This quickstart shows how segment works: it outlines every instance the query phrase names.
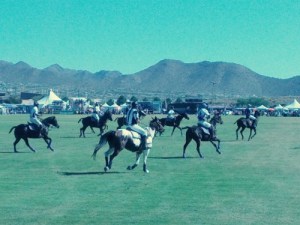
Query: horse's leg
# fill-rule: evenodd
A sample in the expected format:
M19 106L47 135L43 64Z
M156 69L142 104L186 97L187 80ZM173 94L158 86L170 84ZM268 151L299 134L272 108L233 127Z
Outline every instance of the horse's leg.
M103 127L99 127L100 133L99 132L98 136L102 136L103 133L105 128L103 130Z
M46 136L42 138L45 139L43 140L47 143L47 147L49 150L49 147L51 151L53 151L55 150L51 147L52 139L47 136ZM48 141L49 139L49 143Z
M110 155L114 152L114 148L110 148L104 153L105 157L105 166L104 169L106 173L110 168L109 167L109 159Z
M236 140L238 140L238 132L240 128L238 125L238 128L236 130Z
M183 136L182 131L181 127L178 126L177 128L180 130L181 134L182 137L182 134Z
M183 147L183 158L186 158L185 154L187 146L188 146L192 139L191 137L186 136L186 141Z
M137 152L136 155L136 160L134 164L132 166L128 166L127 168L128 170L132 170L139 165L139 163L142 152Z
M250 141L252 133L252 128L250 128L249 137L248 136L248 141Z
M173 135L174 131L176 128L176 126L173 126L173 131L172 129L171 137Z
M14 152L17 153L18 151L17 152L16 147L17 143L22 139L19 137L17 137L13 144L14 146Z
M220 140L216 138L213 140L218 142L218 144L215 144L211 139L210 141L213 145L215 148L217 152L217 153L221 154L220 150L219 152L220 144Z
M108 169L110 170L112 166L113 159L120 153L121 149L115 148L114 151L110 156L108 164Z
M150 152L150 148L147 148L147 149L143 151L144 161L143 167L143 171L146 173L149 173L149 170L147 168L147 159Z
M244 128L243 126L240 132L240 133L242 137L242 141L244 139L243 132L245 130L245 126Z
M85 131L87 127L88 126L83 125L82 129L81 127L80 130L80 136L78 137L83 137L81 136L86 137L85 135ZM91 129L92 129L92 128L91 127Z
M196 145L197 145L196 149L200 157L200 158L204 158L203 157L200 151L200 146L201 142L199 138L194 138L195 142L196 140Z
M23 139L25 143L31 150L31 151L36 152L30 145L28 139L29 138L23 138Z
M95 132L92 126L90 126L91 131L94 133L95 133Z
M253 128L254 133L252 137L251 136L251 140L256 134L256 128Z
M84 133L83 134L84 130L83 132L83 128L84 127L80 128L80 133L79 137L82 137Z

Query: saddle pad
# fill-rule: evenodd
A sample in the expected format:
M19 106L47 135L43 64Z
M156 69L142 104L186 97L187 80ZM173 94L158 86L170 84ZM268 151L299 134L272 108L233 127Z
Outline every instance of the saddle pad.
M210 135L210 133L208 129L204 127L201 127L201 128L204 132L206 134Z
M139 146L141 142L140 138L140 134L136 133L138 132L131 131L124 129L118 129L116 132L116 136L120 138L122 141L127 142L127 141L129 138L132 139L133 143L137 146Z
M122 140L127 141L127 139L131 138L133 142L136 146L139 146L141 142L141 135L138 133L137 132L124 129L118 129L116 132L116 136L118 136ZM152 147L152 143L153 139L152 136L148 135L146 141L146 147L150 148ZM149 133L148 129L147 132L148 133Z

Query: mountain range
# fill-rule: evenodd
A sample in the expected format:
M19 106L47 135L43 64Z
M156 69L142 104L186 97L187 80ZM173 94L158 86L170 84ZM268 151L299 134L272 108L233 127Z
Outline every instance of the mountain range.
M75 89L94 90L122 92L126 91L130 92L147 93L147 92L164 94L173 93L184 93L187 95L198 95L213 94L218 95L223 94L228 95L251 96L264 96L268 97L287 96L300 96L300 76L296 76L286 79L282 79L265 76L257 73L244 66L235 63L219 62L210 62L206 61L195 63L186 63L176 60L165 59L152 66L133 74L123 74L118 71L101 71L94 73L84 70L67 69L55 64L43 69L38 69L31 66L24 62L12 63L0 60L0 82L27 85L37 84L51 88L62 88Z

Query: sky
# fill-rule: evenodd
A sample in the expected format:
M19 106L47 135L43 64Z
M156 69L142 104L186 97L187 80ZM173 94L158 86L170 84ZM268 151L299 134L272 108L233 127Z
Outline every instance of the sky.
M0 60L16 63L23 61L36 68L42 69L54 64L58 64L64 68L83 70L94 72L102 70L117 70L124 74L136 73L153 65L164 59L170 59L179 60L186 63L195 63L205 61L215 62L220 61L240 64L262 75L279 78L289 78L300 74L300 0L145 0L0 0Z

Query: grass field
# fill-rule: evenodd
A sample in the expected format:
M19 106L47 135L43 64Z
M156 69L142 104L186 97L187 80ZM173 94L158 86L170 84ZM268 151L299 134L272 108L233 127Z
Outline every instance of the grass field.
M205 224L210 225L273 224L300 224L300 144L299 140L300 118L277 118L261 117L258 126L258 132L255 138L249 142L234 139L236 126L232 123L239 117L233 116L223 117L224 124L218 126L218 137L222 140L221 147L222 155L217 154L210 143L202 143L201 148L204 159L199 158L193 141L188 147L186 160L181 158L185 135L181 136L178 130L170 137L171 129L167 128L163 136L156 138L148 160L149 174L144 174L141 165L132 171L127 171L126 167L134 162L135 155L125 149L114 161L112 169L107 173L103 172L104 162L103 149L98 153L96 162L90 157L99 138L87 128L86 138L78 138L80 125L76 122L83 116L71 115L58 115L59 129L51 129L49 136L53 139L54 152L49 151L42 139L30 139L30 143L38 152L32 153L21 140L17 147L20 153L13 153L14 134L7 134L11 127L27 121L27 115L1 115L0 123L0 224L107 224ZM183 119L182 126L195 124L197 119L193 117L188 121ZM109 122L109 129L115 129L115 122ZM245 137L248 137L249 130L245 130ZM150 117L143 120L146 124Z

